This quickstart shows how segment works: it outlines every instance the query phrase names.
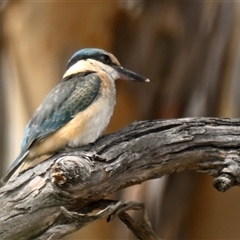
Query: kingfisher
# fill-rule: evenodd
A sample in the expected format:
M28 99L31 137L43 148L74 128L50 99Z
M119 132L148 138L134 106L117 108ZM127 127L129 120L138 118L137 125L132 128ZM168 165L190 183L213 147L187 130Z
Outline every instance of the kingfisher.
M143 82L149 82L149 79L122 67L116 57L112 54L104 50L95 48L86 48L75 52L68 62L66 70L61 80L46 97L36 111L26 126L21 146L21 150L19 155L9 168L2 180L5 182L15 173L19 173L29 168L34 160L44 156L50 156L62 149L69 147L79 147L94 142L100 136L107 126L112 115L116 101L116 93L115 80L119 79Z

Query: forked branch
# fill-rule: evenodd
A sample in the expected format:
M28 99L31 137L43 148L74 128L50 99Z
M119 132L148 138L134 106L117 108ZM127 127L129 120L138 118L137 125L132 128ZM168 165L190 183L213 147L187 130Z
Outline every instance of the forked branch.
M55 155L46 161L12 179L5 186L0 189L0 220L0 239L58 239L71 232L75 231L100 218L106 217L110 220L113 216L118 215L128 226L134 232L138 227L130 224L131 220L124 212L130 209L143 209L142 205L138 203L132 203L116 202L102 199L117 190L168 174L185 170L192 170L204 172L215 177L214 186L221 191L225 191L232 186L239 185L240 179L240 119L194 118L147 121L133 123L119 132L101 137L94 143L78 149L68 149ZM149 239L158 239L152 231L148 229ZM100 209L97 214L90 213L95 209ZM139 238L145 239L144 234ZM147 220L142 225L146 226Z

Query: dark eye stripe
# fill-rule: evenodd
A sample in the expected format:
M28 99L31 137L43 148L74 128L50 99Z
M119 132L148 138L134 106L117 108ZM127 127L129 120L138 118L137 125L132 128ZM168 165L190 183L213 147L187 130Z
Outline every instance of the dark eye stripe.
M101 56L100 54L99 59L101 62L109 64L109 65L113 63L112 62L109 56L105 54L102 55Z
M88 59L94 59L103 63L111 66L115 66L116 64L112 62L111 58L106 54L104 53L95 53L97 54L88 55L82 54L84 55L77 55L70 59L69 63L68 61L67 69L68 69L76 63L81 60Z

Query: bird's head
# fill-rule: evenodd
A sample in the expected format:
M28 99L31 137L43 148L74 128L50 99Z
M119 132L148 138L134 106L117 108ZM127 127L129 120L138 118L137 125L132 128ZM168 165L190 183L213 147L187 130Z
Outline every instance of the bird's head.
M91 71L96 72L103 71L106 73L114 80L118 79L129 80L144 82L148 82L150 80L136 73L126 69L122 67L116 57L112 54L108 52L101 49L93 48L86 48L81 50L80 50L73 54L68 63L66 71L63 78L83 72Z

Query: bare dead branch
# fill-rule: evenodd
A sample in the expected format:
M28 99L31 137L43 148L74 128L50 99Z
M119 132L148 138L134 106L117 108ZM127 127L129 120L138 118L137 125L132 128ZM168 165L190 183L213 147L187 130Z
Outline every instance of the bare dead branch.
M159 178L164 175L185 170L200 171L215 177L214 186L221 191L225 191L232 186L239 185L240 171L239 165L240 161L239 153L240 141L240 119L192 118L185 119L179 119L136 122L116 133L102 137L94 143L78 149L67 149L44 162L18 176L14 176L7 184L0 189L0 239L58 239L69 233L73 232L98 219L106 217L119 215L121 219L128 218L123 212L130 209L139 209L142 204L117 202L102 199L106 196L120 189L143 182L150 179ZM129 229L133 224L128 223ZM91 212L98 209L97 213Z

